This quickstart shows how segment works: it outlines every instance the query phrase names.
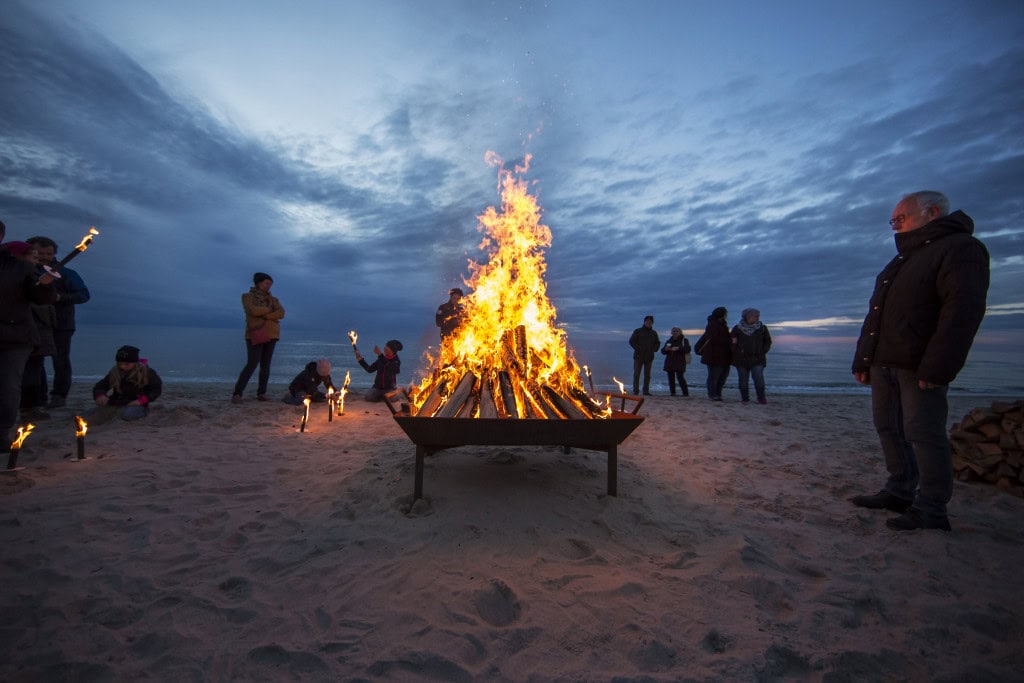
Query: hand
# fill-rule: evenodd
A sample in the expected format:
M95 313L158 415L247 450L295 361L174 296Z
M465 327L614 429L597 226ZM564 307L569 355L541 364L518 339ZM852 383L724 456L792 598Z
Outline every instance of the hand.
M51 284L54 280L53 276L49 274L42 274L38 279L36 284L47 285Z
M919 389L924 390L929 390L939 388L944 385L928 382L923 380L919 380L918 383Z
M854 376L857 382L866 385L870 383L870 378L869 371L865 371L861 372L853 372Z
M94 397L95 403L100 406L107 406L109 399L106 394L101 394Z
M380 356L378 355L382 355L382 351L381 350L378 346L374 346L373 351L374 354Z

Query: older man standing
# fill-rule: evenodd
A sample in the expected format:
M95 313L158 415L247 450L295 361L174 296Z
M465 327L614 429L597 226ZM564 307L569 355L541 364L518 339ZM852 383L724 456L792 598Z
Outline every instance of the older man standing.
M949 212L949 200L939 192L919 191L903 197L892 212L890 224L895 232L897 256L878 274L851 368L857 381L871 386L873 419L889 473L885 488L877 494L856 496L850 499L856 506L904 513L887 521L887 527L897 530L932 529L950 530L946 507L953 490L952 456L946 430L948 416L947 389L962 367L985 312L989 277L989 255L984 245L973 236L973 220L961 211Z

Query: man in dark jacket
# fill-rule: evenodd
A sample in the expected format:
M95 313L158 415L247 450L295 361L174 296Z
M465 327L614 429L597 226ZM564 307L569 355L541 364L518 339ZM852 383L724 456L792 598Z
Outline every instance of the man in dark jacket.
M64 407L72 381L71 350L71 339L75 331L75 306L89 302L90 294L83 280L77 272L65 266L60 269L61 279L56 281L57 299L55 306L57 323L53 330L56 350L52 357L53 369L53 385L48 408ZM57 266L57 243L49 237L35 236L26 241L36 247L39 264ZM48 392L48 383L44 365L39 379L41 383L40 391L44 400Z
M639 379L641 368L643 368L644 377L643 386L643 394L647 396L651 395L650 388L651 371L654 358L661 345L657 332L653 329L654 317L650 315L644 317L643 326L634 330L629 340L629 344L634 350L633 395L639 395L640 391Z
M451 336L460 325L464 314L464 309L461 300L464 295L462 288L452 288L449 293L449 300L438 307L435 316L435 325L440 328L441 339Z
M887 521L887 526L895 530L930 529L950 530L946 509L953 487L952 456L946 432L948 414L947 389L964 364L975 335L984 316L989 279L989 255L984 245L973 236L974 221L961 211L949 213L949 200L939 192L923 191L905 196L896 206L889 222L896 234L897 255L878 275L857 346L852 370L857 381L871 386L873 417L889 475L883 491L849 499L857 506L905 513Z
M0 450L8 451L11 443L10 433L18 418L24 369L33 348L39 344L40 339L32 317L31 303L45 304L54 302L55 294L52 276L45 274L40 276L33 265L14 256L7 249L0 248ZM0 240L6 231L0 227Z

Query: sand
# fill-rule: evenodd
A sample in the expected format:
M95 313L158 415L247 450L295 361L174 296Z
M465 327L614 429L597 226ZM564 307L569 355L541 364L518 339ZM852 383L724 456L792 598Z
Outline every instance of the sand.
M865 396L774 396L768 406L655 396L641 407L646 420L619 449L619 496L607 496L604 453L546 447L467 447L427 458L423 500L412 506L414 448L384 406L350 398L345 415L327 424L325 407L315 405L307 433L298 433L298 411L278 402L229 404L229 385L171 385L144 422L116 423L89 430L85 462L75 462L73 409L58 410L27 439L16 474L0 475L0 581L0 679L12 681L562 680L699 681L1022 680L1024 501L985 485L957 483L950 509L953 531L892 532L883 525L891 513L854 508L847 497L878 490L885 479ZM991 399L953 399L950 420Z

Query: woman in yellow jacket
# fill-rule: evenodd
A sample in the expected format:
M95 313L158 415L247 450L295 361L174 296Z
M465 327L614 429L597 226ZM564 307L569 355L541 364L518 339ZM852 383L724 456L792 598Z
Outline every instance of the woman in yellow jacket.
M285 316L285 311L276 297L271 295L270 291L273 281L269 274L258 272L253 275L254 286L241 297L246 320L245 340L247 352L247 362L240 374L235 386L232 398L232 403L242 403L242 395L253 372L258 364L260 369L258 377L257 399L261 401L269 400L266 395L273 352L280 335L280 320Z

